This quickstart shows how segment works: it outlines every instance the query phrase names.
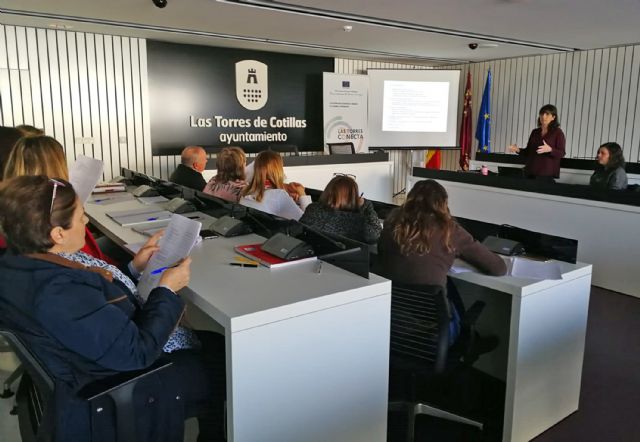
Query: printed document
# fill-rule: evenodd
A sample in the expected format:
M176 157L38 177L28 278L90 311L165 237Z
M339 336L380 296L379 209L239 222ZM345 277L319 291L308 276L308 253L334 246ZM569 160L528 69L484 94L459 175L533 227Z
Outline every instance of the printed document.
M191 250L198 240L200 230L203 225L199 222L177 214L173 214L163 236L160 240L159 244L160 248L151 258L139 282L138 287L139 294L146 299L153 288L157 286L161 278L162 272L152 274L153 271L172 266L190 254Z

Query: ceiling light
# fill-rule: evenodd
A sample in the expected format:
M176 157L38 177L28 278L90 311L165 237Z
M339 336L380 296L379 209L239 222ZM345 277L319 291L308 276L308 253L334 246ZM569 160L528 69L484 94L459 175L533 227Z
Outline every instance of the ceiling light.
M414 23L383 19L374 17L309 7L268 0L216 0L217 2L242 6L315 17L359 23L375 26L415 31L473 39L478 39L492 42L557 51L571 52L578 49L548 44L474 33L450 29L441 28Z

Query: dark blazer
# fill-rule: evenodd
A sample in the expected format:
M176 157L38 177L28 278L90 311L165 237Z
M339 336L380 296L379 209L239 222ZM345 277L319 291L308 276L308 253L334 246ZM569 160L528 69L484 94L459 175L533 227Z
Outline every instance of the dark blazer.
M201 173L189 167L180 164L171 175L169 180L174 183L200 191L204 189L206 182L203 177Z
M525 176L530 177L549 177L558 178L560 171L560 161L565 155L565 136L561 129L558 127L551 130L543 137L541 128L537 128L532 131L527 144L526 148L522 149L519 154L526 157L526 162L524 170ZM551 152L540 154L537 153L537 148L543 144L544 140L552 148Z
M107 435L113 432L112 423L109 419L102 423L91 422L89 404L76 398L75 393L85 385L97 379L123 371L142 369L152 364L162 354L162 347L184 313L184 302L168 289L160 287L153 290L142 309L135 308L122 285L109 281L104 275L77 268L76 264L52 254L29 257L6 254L0 258L0 321L17 333L55 379L55 441L87 441L108 440ZM167 422L145 422L144 417L139 432L157 440L171 440L162 438L162 428ZM174 425L184 419L181 409L174 414L166 413ZM150 411L145 409L145 400L138 398L140 416L151 417ZM150 430L151 425L159 428ZM137 392L143 395L151 393Z

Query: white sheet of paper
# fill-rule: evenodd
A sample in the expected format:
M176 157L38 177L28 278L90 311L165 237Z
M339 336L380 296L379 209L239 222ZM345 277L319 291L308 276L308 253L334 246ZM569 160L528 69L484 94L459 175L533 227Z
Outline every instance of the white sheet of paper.
M77 194L82 204L84 205L96 185L102 177L103 171L103 161L88 157L80 154L69 170L69 180Z
M539 261L518 257L512 257L508 266L508 273L510 276L517 277L544 280L558 280L562 279L561 269L559 263L555 261Z
M460 259L456 259L450 269L450 273L455 274L470 272L477 272L477 269L468 263Z
M151 258L139 282L138 287L139 294L146 299L153 288L157 286L163 274L161 273L153 275L151 271L170 266L189 255L193 247L197 242L202 225L199 221L192 220L181 215L173 214L164 234L159 243L160 249Z
M137 198L139 202L146 205L150 205L160 203L164 203L170 200L163 196L154 196L152 197L139 197Z

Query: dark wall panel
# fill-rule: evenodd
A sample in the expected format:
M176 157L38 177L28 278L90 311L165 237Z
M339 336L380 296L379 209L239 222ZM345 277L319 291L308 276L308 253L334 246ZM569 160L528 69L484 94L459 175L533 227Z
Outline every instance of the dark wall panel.
M147 57L152 149L154 155L174 154L187 145L200 145L208 147L218 147L226 145L239 145L251 152L262 150L269 144L295 144L302 150L323 150L322 86L322 72L333 72L333 59L276 53L176 44L147 40ZM268 99L263 108L256 110L249 110L242 106L236 96L236 63L245 60L255 60L268 65ZM216 121L216 115L225 119L241 119L250 121L250 127L222 127L221 120ZM272 127L272 117L290 126L293 121L304 121L306 127ZM280 139L271 141L265 140L252 141L244 134L260 134L264 137L265 132ZM267 119L267 127L254 127L256 117ZM244 73L239 80L245 84L248 77ZM201 124L206 127L193 127L193 123ZM233 138L238 134L244 139Z

